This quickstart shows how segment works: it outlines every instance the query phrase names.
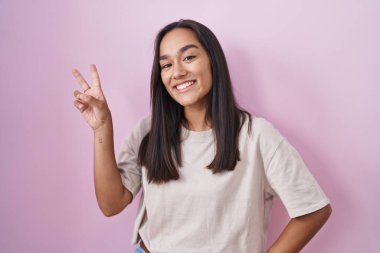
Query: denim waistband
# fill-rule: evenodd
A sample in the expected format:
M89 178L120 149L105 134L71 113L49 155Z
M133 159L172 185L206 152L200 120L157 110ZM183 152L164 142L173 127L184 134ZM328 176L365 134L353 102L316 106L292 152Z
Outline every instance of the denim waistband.
M135 253L146 253L141 247L137 247L135 251Z

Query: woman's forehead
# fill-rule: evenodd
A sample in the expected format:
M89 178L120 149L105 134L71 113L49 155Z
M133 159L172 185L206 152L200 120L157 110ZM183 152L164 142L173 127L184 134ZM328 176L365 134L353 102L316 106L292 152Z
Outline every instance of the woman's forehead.
M201 48L201 45L197 38L195 34L192 30L183 28L176 28L166 34L165 35L162 39L160 45L160 55L173 55L177 54L179 50L185 46L190 45L190 44L195 45L199 48Z

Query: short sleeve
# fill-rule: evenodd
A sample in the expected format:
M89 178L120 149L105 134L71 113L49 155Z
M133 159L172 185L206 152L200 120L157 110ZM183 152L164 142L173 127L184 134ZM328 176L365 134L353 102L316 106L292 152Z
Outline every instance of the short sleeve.
M309 170L298 152L278 130L274 128L271 124L267 124L267 127L273 129L265 131L269 135L264 138L280 140L271 150L274 150L265 167L265 172L269 186L270 192L274 192L281 200L285 207L290 217L292 218L307 214L321 209L329 203L328 199L314 177Z
M124 140L121 145L119 151L117 158L117 166L119 170L121 177L123 185L131 192L134 198L140 190L142 177L141 167L138 162L138 154L140 145L143 138L149 130L150 126L150 122L148 117L140 121L131 132Z

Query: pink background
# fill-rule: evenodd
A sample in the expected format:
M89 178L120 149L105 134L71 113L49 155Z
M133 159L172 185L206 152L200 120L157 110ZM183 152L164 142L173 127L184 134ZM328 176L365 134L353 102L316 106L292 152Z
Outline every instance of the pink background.
M380 4L378 0L258 1L135 1L52 1L42 0L28 1L0 1L0 119L0 252L8 253L33 252L89 252L93 253L114 252L134 252L130 242L138 200L117 216L109 218L103 216L96 203L93 179L92 131L73 105L73 91L80 88L71 75L71 69L76 66L89 78L89 64L97 63L105 93L113 115L116 152L125 137L138 120L149 113L149 83L153 52L153 40L160 27L182 18L192 18L205 24L217 35L226 53L237 97L241 105L256 115L264 117L275 125L298 150L332 202L333 214L321 231L302 252L317 253L380 253L379 185L380 181L379 131L380 127L379 93L380 89ZM288 215L278 200L274 207L267 243L273 241L287 222Z

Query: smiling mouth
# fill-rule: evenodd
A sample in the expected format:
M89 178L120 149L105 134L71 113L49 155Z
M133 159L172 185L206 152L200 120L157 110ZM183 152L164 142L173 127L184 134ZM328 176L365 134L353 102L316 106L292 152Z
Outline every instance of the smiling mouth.
M189 81L178 85L174 87L176 88L176 89L180 91L183 90L192 85L196 82L193 80L194 81Z

